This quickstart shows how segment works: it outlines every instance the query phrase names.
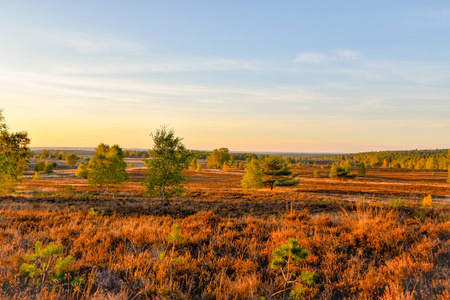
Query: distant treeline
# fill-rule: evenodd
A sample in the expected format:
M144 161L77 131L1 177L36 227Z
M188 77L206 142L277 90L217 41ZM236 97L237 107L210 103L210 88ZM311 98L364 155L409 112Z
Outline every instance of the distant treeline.
M338 160L348 160L352 161L356 164L363 162L368 168L400 168L422 170L446 170L449 168L450 156L450 150L446 149L438 149L434 150L420 150L398 151L363 152L363 153L339 155L331 158Z

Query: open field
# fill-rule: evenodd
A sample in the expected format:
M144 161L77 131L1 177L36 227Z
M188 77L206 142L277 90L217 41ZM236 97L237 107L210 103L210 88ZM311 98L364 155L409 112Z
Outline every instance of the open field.
M368 169L366 177L343 181L328 179L329 168L321 169L322 178L313 178L314 166L298 169L300 184L295 187L276 187L273 191L264 189L251 193L242 192L240 186L243 170L221 171L207 169L198 174L189 170L190 182L186 185L187 195L162 204L158 199L143 196L145 189L139 182L144 178L145 169L135 162L136 167L129 169L131 181L112 189L110 195L101 195L84 180L73 177L74 168L57 168L51 176L38 180L27 178L16 184L16 192L0 199L0 272L1 298L20 299L26 297L42 299L79 298L104 299L260 299L281 299L300 286L302 290L296 296L308 299L450 299L450 184L446 183L447 172L437 172L397 169ZM55 283L45 278L30 278L19 270L26 253L32 253L37 240L45 246L52 242L63 245L63 254L75 257L68 269L72 278L82 275L82 283ZM273 250L286 243L292 236L311 254L290 270L295 282L285 283L281 271L269 268ZM181 239L175 243L166 240L174 224L179 224ZM314 271L318 276L315 282L307 284L300 279L301 271ZM426 195L432 195L434 208L421 208L421 202Z

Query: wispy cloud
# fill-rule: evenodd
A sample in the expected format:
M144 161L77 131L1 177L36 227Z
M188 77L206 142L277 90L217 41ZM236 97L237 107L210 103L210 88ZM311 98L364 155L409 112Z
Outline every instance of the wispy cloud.
M325 54L317 52L305 52L298 54L294 60L294 62L303 63L320 63L325 61L326 59L327 61L327 57Z
M135 52L141 52L145 50L144 46L138 43L126 40L109 35L99 35L68 31L64 32L60 31L38 31L37 33L48 40L60 46L69 48L77 52L85 54L129 54Z
M159 59L147 57L148 58L142 58L138 61L120 62L116 60L112 60L105 59L101 60L76 62L61 62L54 65L52 71L56 73L67 74L120 74L143 73L187 72L206 71L246 70L261 70L264 66L264 62L255 60L254 61L238 59L216 58L191 58L167 60L168 59Z
M361 57L361 53L359 51L348 49L338 49L333 52L333 57L332 55L331 59L340 60L351 60L358 59Z
M303 52L297 55L293 62L300 63L320 63L332 61L336 61L353 60L361 58L362 54L358 51L350 49L336 49L329 54L318 52Z

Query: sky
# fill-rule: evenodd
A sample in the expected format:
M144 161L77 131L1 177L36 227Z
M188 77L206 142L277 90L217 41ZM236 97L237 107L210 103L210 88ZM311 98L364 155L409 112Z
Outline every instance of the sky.
M118 144L124 148L152 148L151 134L163 125L173 128L187 148L207 150L226 147L233 151L320 152L350 152L413 149L450 148L450 1L444 1L192 1L113 1L43 1L0 1L0 108L11 131L28 131L32 147L96 147L99 143Z

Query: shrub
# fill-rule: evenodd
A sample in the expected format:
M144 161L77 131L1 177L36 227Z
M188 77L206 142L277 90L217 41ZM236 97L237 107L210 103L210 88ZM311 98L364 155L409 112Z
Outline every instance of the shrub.
M85 179L89 178L88 177L89 172L86 166L83 162L81 162L78 167L75 173L75 176Z
M53 165L49 162L51 161L46 161L45 164L43 171L43 173L48 174L53 173Z
M293 289L291 291L290 295L295 298L303 296L305 289L305 284L308 285L313 284L319 278L315 272L302 271L300 275L300 282L296 281L295 271L293 271L293 265L299 265L302 261L306 259L310 252L299 246L297 239L293 238L290 238L287 243L278 248L275 248L272 253L273 258L269 266L273 269L281 272L284 282L284 289L271 295L273 296L282 292L284 293L284 299L289 284L295 284Z
M77 155L72 153L73 154L70 154L66 156L65 157L65 163L70 166L74 166L77 163L78 159Z
M130 163L129 166L129 168L133 168L134 167L134 163Z
M40 172L35 172L32 178L33 179L41 179L42 178Z
M432 198L432 196L430 195L426 195L428 196L425 196L421 203L421 206L424 208L432 208L434 205Z
M37 172L42 172L44 170L45 166L45 161L37 161L34 167L34 171Z
M320 178L321 177L321 173L320 170L314 170L314 175L313 173L314 178Z
M55 283L58 285L66 280L65 275L69 273L68 268L73 259L73 257L69 255L63 258L57 256L61 255L63 247L62 245L55 245L53 242L49 243L47 247L42 248L42 242L36 241L33 254L27 254L23 256L24 263L21 264L20 269L31 281L35 285L43 284L47 282ZM81 277L77 277L76 280L81 281Z
M394 200L389 201L388 205L391 207L395 208L399 207L403 207L406 206L406 202L402 200L398 199L394 199Z

